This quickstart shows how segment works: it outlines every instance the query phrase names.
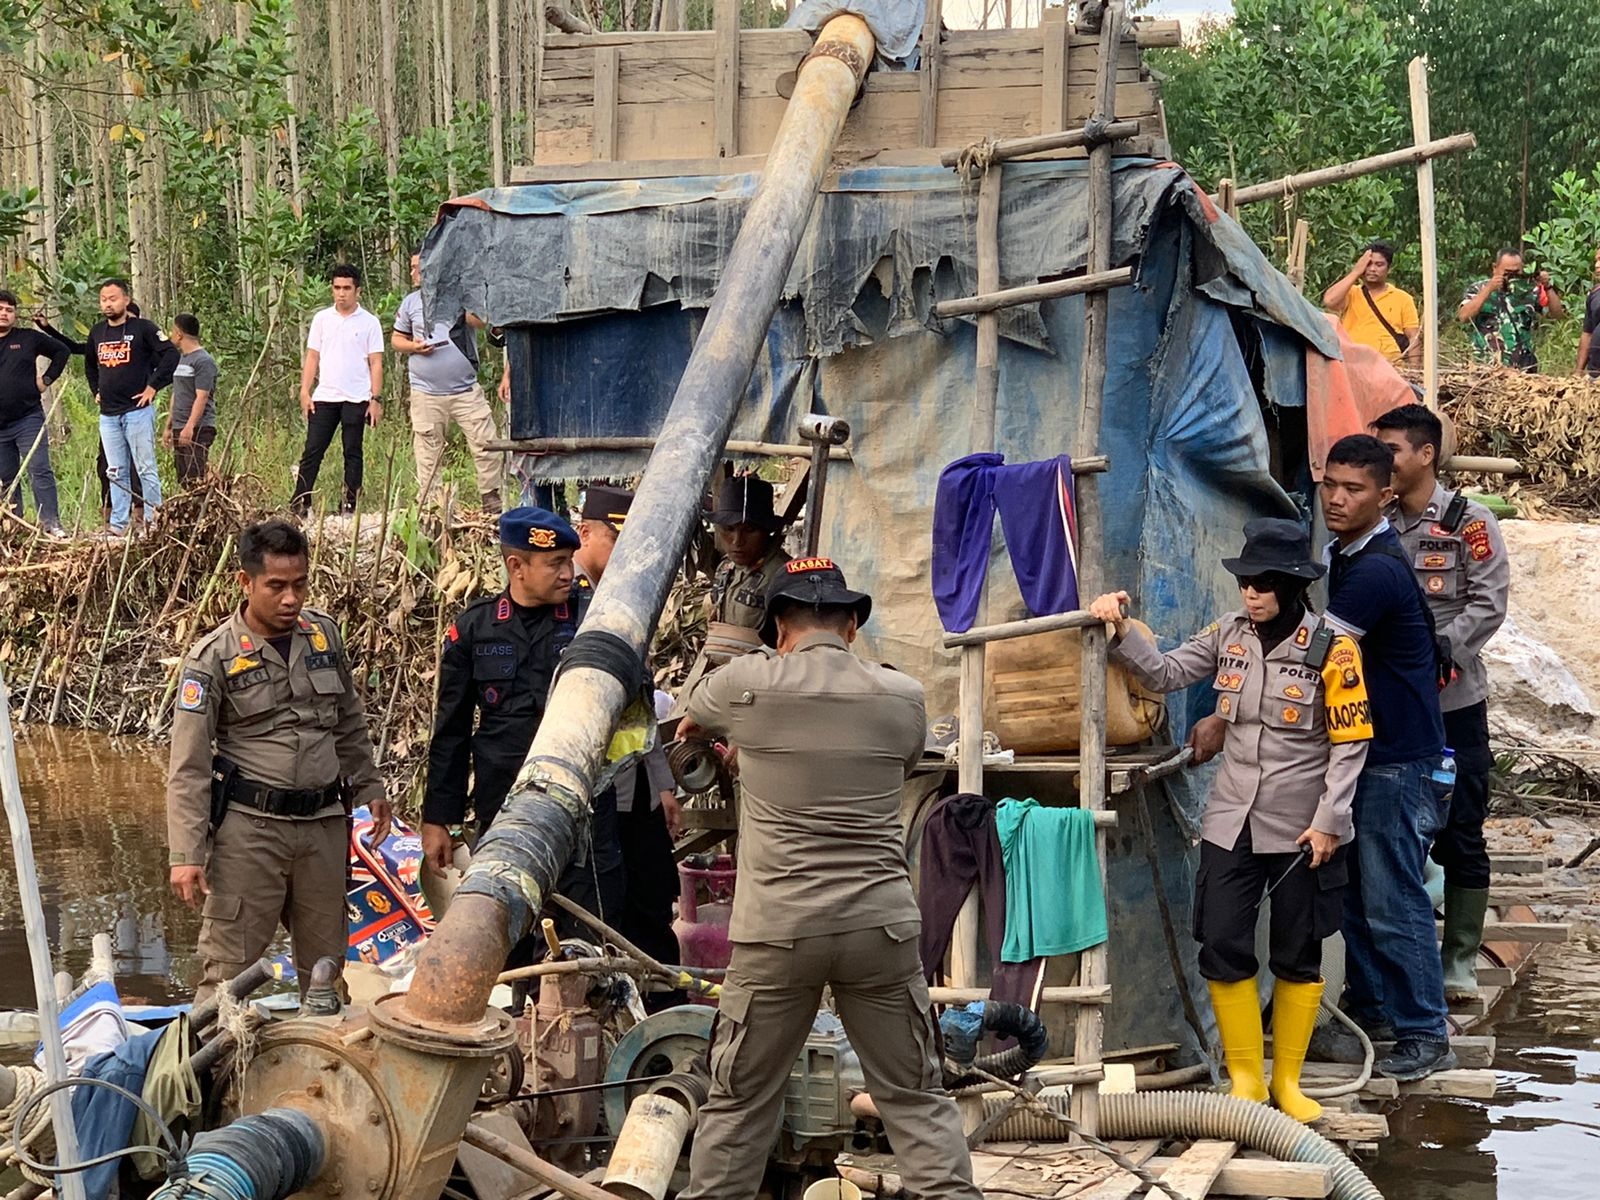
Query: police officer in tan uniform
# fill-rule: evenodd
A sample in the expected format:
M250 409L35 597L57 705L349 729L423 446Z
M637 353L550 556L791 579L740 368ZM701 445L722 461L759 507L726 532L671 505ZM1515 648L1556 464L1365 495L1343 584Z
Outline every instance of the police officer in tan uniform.
M1335 634L1305 603L1306 589L1326 568L1312 560L1307 533L1294 521L1267 517L1247 522L1245 550L1222 565L1238 579L1243 604L1165 655L1122 615L1128 593L1101 595L1087 610L1116 626L1111 655L1154 691L1171 692L1211 677L1218 715L1225 724L1224 760L1204 809L1194 924L1201 972L1208 980L1234 1096L1260 1102L1271 1096L1284 1112L1306 1123L1319 1117L1322 1107L1301 1092L1299 1078L1324 988L1321 972L1321 941L1341 927L1349 845L1353 836L1352 802L1372 731L1359 650L1353 639ZM1274 1064L1270 1088L1266 1081L1255 938L1259 906L1270 888L1270 968L1275 978L1273 1006Z
M1486 507L1442 486L1437 475L1444 435L1440 418L1421 404L1408 404L1380 416L1373 424L1374 435L1394 452L1393 486L1397 497L1386 511L1432 611L1438 633L1448 640L1457 675L1440 696L1446 743L1454 753L1457 770L1447 823L1436 836L1431 855L1445 872L1445 918L1441 949L1446 1000L1477 997L1476 963L1489 901L1490 863L1483 834L1493 759L1489 744L1487 716L1488 681L1480 652L1506 618L1510 578L1508 555L1495 517Z
M848 647L872 610L869 596L848 589L841 571L827 558L789 562L767 593L762 637L777 653L745 655L704 679L689 698L687 722L710 734L725 735L739 751L744 791L736 893L729 931L733 949L712 1041L710 1098L700 1109L685 1200L748 1200L756 1195L777 1129L784 1092L827 985L889 1134L908 1193L927 1200L978 1200L958 1110L943 1090L930 1001L918 954L919 915L911 888L899 815L899 793L926 740L923 689L914 679L858 658Z
M347 952L346 893L349 805L366 804L374 815L373 843L387 836L391 812L374 760L363 707L336 623L329 615L302 607L308 589L309 547L301 530L282 520L247 526L238 539L244 600L228 620L193 646L183 661L172 731L167 796L171 883L176 895L205 914L197 943L203 969L197 1003L265 953L281 922L289 928L302 993L317 959L327 956L342 964Z

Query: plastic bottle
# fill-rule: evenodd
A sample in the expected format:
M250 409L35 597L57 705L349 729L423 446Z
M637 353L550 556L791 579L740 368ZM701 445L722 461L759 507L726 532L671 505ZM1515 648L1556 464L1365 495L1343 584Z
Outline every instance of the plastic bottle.
M1453 749L1446 747L1440 760L1433 770L1431 776L1432 780L1441 793L1448 793L1453 791L1457 775L1457 767Z

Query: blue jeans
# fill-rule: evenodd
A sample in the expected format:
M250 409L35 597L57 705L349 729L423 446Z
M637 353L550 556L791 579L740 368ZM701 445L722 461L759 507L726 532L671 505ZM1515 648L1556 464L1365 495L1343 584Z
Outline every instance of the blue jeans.
M1446 822L1449 800L1439 800L1430 778L1436 759L1366 767L1359 778L1353 808L1355 835L1343 929L1346 945L1346 1006L1351 1015L1368 1027L1387 1020L1400 1038L1447 1039L1447 1013L1433 907L1424 884L1425 861L1434 838Z
M56 480L51 467L43 407L36 409L8 423L0 423L0 493L8 493L12 509L19 517L24 513L20 474L23 461L27 462L31 487L40 522L47 527L59 524Z
M129 480L136 472L141 483L146 524L153 525L161 499L155 447L155 411L154 404L119 415L100 415L100 432L107 459L111 496L111 526L118 531L126 529L130 519L132 495Z

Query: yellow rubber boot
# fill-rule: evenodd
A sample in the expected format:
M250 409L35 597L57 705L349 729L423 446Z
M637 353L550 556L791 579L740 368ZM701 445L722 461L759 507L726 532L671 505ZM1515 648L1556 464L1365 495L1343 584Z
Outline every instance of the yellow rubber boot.
M1314 1121L1322 1114L1322 1106L1301 1091L1300 1076L1324 991L1325 982L1291 983L1280 980L1275 983L1273 1006L1273 1068L1270 1089L1272 1097L1281 1111L1304 1124Z
M1269 1094L1265 1079L1264 1035L1256 980L1251 979L1230 983L1209 982L1209 987L1231 1085L1230 1095L1254 1102L1266 1102Z

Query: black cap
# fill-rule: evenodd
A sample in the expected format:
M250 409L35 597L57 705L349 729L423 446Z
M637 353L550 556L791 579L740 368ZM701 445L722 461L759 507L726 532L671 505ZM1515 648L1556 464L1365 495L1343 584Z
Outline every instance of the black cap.
M1244 528L1245 544L1239 557L1222 559L1223 567L1235 576L1251 576L1274 573L1310 580L1318 579L1326 572L1326 566L1311 557L1309 534L1298 521L1281 518L1256 518L1247 522Z
M766 614L758 633L767 646L777 645L776 610L779 601L786 600L814 606L829 605L854 607L858 627L866 623L873 608L870 595L849 589L842 572L830 558L812 557L790 560L769 586L766 595Z
M745 475L728 478L718 490L711 520L714 525L725 526L748 524L772 532L783 530L785 522L774 512L775 493L772 484L756 476Z
M630 490L608 486L592 484L585 489L583 504L579 516L580 521L597 521L605 523L618 533L622 529L634 498L634 493Z

